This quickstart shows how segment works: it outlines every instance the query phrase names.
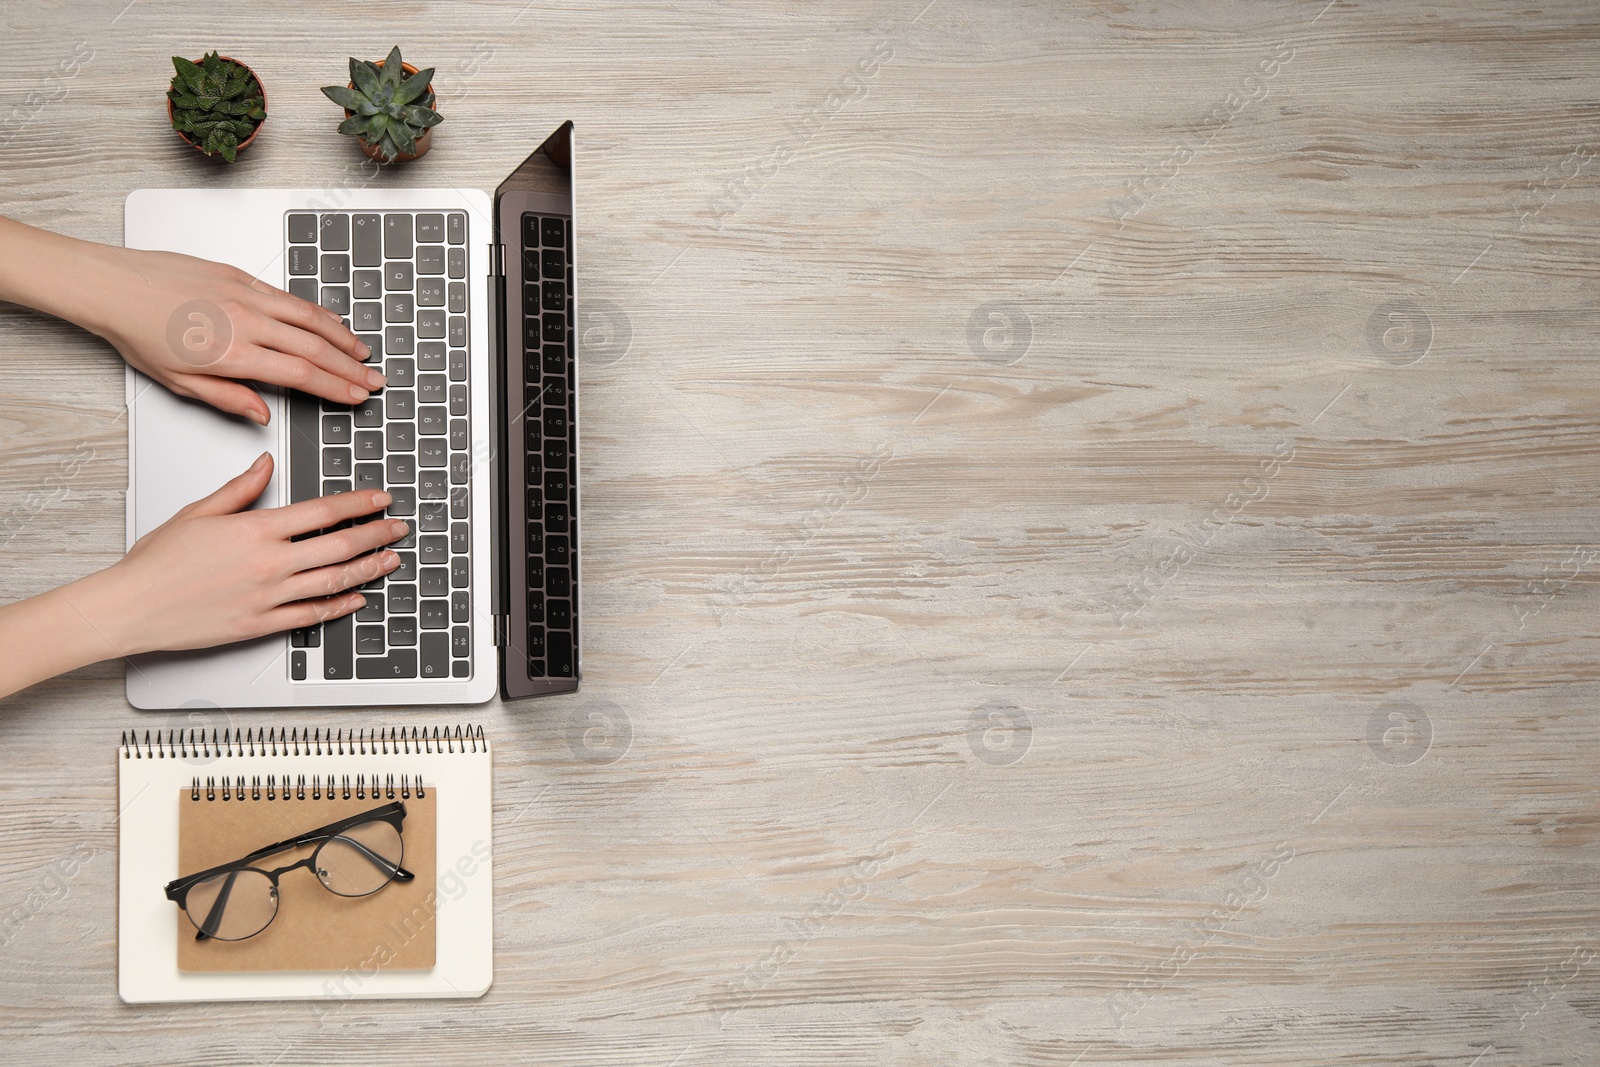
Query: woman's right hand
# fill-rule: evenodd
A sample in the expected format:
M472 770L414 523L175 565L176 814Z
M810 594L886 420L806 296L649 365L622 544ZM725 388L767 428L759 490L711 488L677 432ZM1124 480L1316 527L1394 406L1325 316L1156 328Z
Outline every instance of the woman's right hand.
M366 600L354 587L390 573L399 563L397 554L382 547L405 536L410 528L404 520L379 518L299 541L292 538L374 514L392 502L387 492L361 490L266 510L246 511L268 485L274 467L270 454L263 454L249 469L140 539L119 563L61 589L62 594L111 647L110 655L210 647L311 625L355 612Z

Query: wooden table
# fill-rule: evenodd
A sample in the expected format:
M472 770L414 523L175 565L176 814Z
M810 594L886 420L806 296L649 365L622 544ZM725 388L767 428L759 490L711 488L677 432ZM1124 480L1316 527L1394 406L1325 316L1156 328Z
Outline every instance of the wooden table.
M126 706L120 664L99 665L8 700L0 723L0 898L15 906L0 952L0 1035L11 1063L1070 1064L1580 1064L1600 1056L1600 832L1596 306L1600 67L1592 5L1364 2L683 4L225 5L111 1L8 7L0 73L6 213L79 236L119 242L124 195L142 185L336 185L361 171L318 87L398 40L412 61L436 65L446 118L433 153L379 183L491 187L560 119L579 123L587 674L581 695L520 705L334 713L316 724L484 723L496 744L496 984L478 1001L123 1007L115 994L113 745L121 729L192 725ZM0 308L0 594L20 598L113 562L122 549L126 459L121 367L107 346L59 322ZM164 128L168 55L217 48L252 63L266 81L273 113L259 143L232 169L206 164ZM299 725L306 716L229 710L205 726ZM77 449L93 455L65 482L48 481Z

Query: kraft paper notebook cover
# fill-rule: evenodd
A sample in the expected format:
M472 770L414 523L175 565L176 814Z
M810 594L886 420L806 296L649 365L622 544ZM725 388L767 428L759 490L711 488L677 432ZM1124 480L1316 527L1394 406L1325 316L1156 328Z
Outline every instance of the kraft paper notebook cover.
M393 881L365 897L341 897L323 887L310 869L288 872L280 878L280 904L265 931L240 941L198 940L192 920L178 923L177 944L179 970L184 974L279 971L368 971L427 970L435 966L436 918L434 879L418 877L409 882ZM435 870L435 789L414 788L410 778L388 776L386 788L369 789L367 776L360 774L330 790L315 776L283 789L272 775L239 793L230 779L219 788L200 784L181 792L179 803L179 871L197 872L238 860L252 849L279 842L396 800L404 806L402 867L414 873ZM250 864L270 871L314 854L314 846L303 846Z
M271 729L236 731L208 738L180 731L125 737L119 751L118 957L119 993L127 1003L186 1001L480 996L492 982L491 752L480 728L345 731ZM278 913L266 931L231 947L245 948L260 969L198 970L183 941L193 942L194 926L163 890L169 880L239 858L254 849L384 803L392 781L397 800L406 804L403 865L417 876L412 883L393 882L366 898L349 898L385 909L374 944L359 952L356 938L297 956L267 941L292 917L342 902L304 868L281 875ZM243 826L278 810L295 825L238 846L217 844L216 838L257 833ZM299 850L252 865L274 870L311 854ZM399 901L427 901L425 908L410 907L395 924ZM420 779L423 796L403 797ZM382 797L373 801L372 782L381 782ZM210 967L218 954L208 952L200 965ZM291 782L291 799L282 799L283 782ZM306 799L300 800L298 782L304 777ZM327 797L328 781L336 782L334 799ZM276 799L266 799L270 780Z

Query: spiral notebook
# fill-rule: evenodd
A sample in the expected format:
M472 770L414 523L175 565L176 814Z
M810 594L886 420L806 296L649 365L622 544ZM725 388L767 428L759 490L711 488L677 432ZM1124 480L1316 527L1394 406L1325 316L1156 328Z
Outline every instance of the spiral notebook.
M120 802L118 931L119 993L124 1002L480 996L492 980L491 752L481 728L342 731L262 729L210 735L174 731L124 738L118 753ZM282 874L270 924L258 934L236 942L195 938L196 926L163 891L172 879L235 861L252 851L353 815L399 804L404 866L415 878L392 881L366 896L343 897L329 891L310 868ZM312 853L308 847L251 864L269 870L287 866Z

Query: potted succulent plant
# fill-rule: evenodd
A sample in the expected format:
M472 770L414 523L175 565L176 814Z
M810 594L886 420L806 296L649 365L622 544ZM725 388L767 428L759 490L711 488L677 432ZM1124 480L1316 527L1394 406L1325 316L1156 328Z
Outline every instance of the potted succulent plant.
M220 156L229 163L235 162L237 152L249 146L255 139L267 115L264 90L258 77L248 66L234 59L212 52L196 62L175 56L171 58L176 72L167 95L167 109L172 127L184 141L208 156Z
M382 163L402 162L420 157L431 148L432 128L443 120L433 106L437 101L430 81L435 68L420 70L402 60L399 46L394 47L385 60L375 63L349 58L351 82L346 86L328 86L321 89L328 98L345 109L346 118L338 128L340 133L355 136L367 156Z

